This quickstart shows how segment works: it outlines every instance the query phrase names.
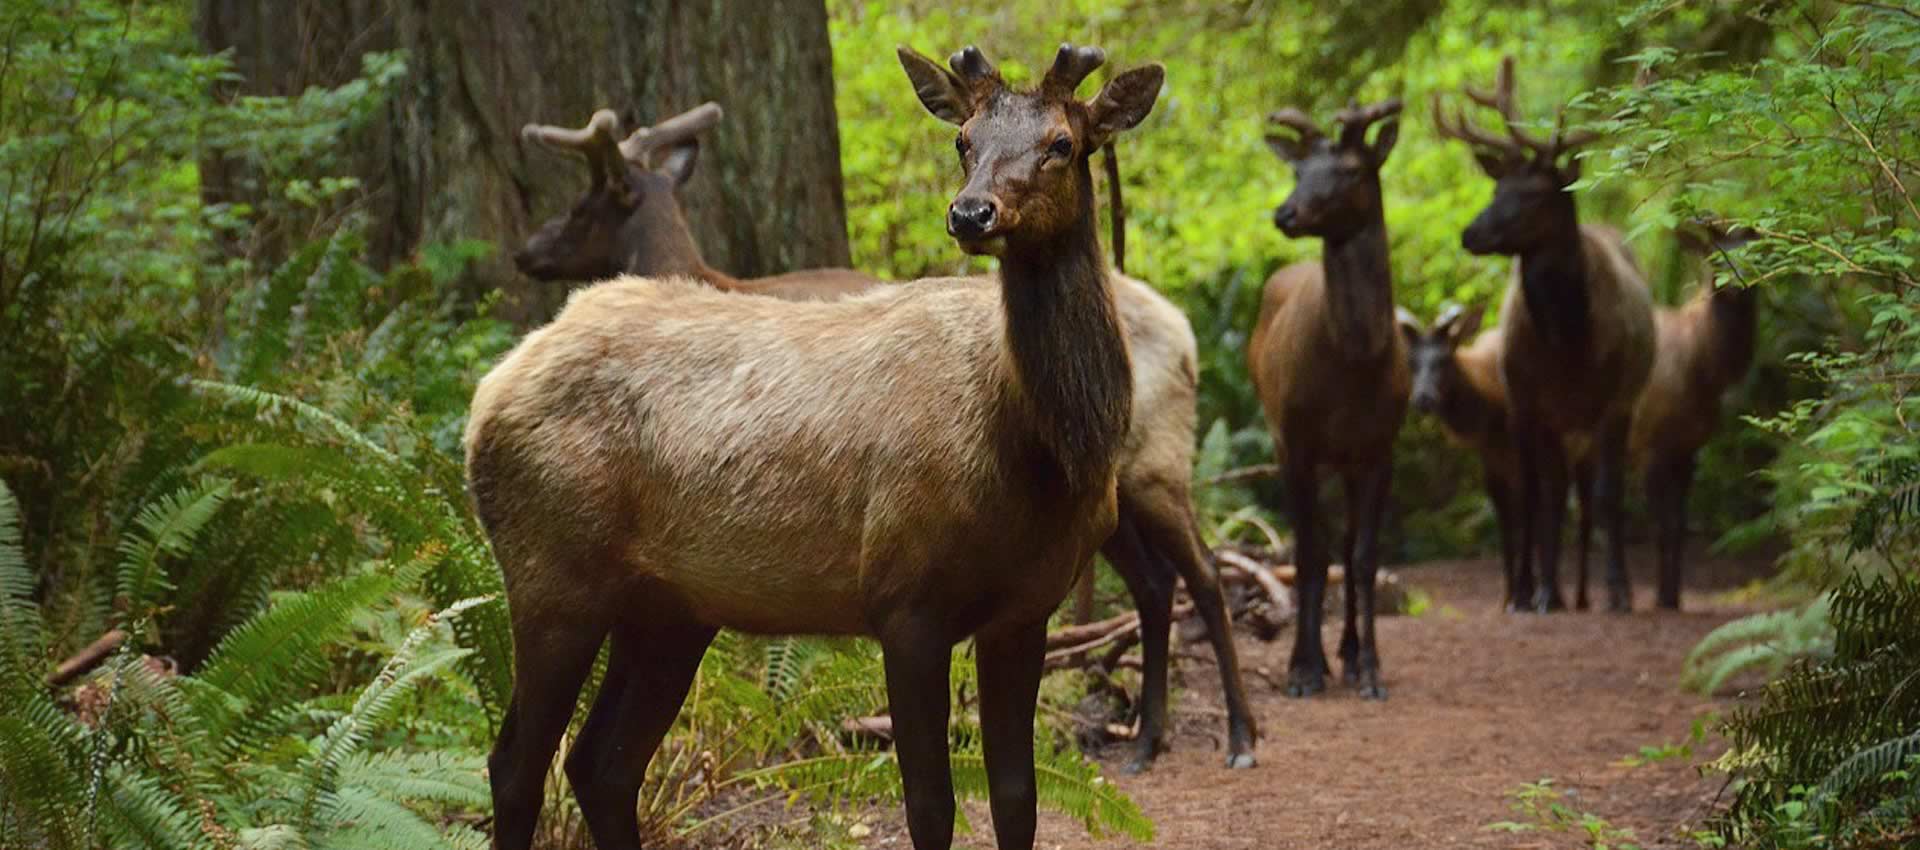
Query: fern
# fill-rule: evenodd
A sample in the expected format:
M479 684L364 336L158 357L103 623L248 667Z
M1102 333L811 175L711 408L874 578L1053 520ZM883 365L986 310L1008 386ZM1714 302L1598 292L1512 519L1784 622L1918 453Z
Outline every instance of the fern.
M184 487L147 505L135 518L135 530L123 536L119 545L121 560L117 573L115 596L127 624L149 623L161 604L160 597L174 589L162 563L164 556L186 556L199 535L218 512L231 493L232 483L213 478L196 486Z
M1832 597L1824 594L1801 609L1762 613L1734 620L1713 630L1695 646L1682 665L1682 685L1704 694L1716 694L1733 676L1758 667L1768 677L1776 675L1793 660L1830 654L1833 647L1833 631L1830 624Z
M1855 753L1828 773L1811 795L1811 801L1817 804L1827 803L1870 784L1883 781L1889 775L1907 765L1911 759L1920 755L1920 730L1911 734L1876 744Z
M4 481L0 481L0 699L11 703L19 694L37 689L46 650L46 639L38 605L34 601L36 581L27 568L21 544L18 503Z

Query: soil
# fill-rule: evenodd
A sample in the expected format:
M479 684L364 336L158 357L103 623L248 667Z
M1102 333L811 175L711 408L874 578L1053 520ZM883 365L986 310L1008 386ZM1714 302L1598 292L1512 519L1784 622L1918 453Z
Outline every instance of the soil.
M1571 833L1496 831L1489 824L1517 818L1510 795L1522 784L1550 778L1568 806L1632 831L1640 847L1693 847L1684 834L1703 820L1724 780L1700 776L1697 766L1711 752L1631 766L1622 761L1647 746L1684 743L1696 718L1717 708L1714 702L1677 689L1681 661L1700 636L1747 609L1725 601L1721 592L1767 572L1766 563L1690 558L1683 613L1652 612L1651 553L1634 552L1636 611L1630 615L1572 612L1544 617L1500 612L1500 572L1496 561L1441 562L1398 568L1404 582L1432 596L1432 607L1420 616L1381 617L1378 637L1390 700L1364 701L1332 680L1328 693L1304 701L1281 694L1292 635L1265 644L1242 632L1238 643L1261 733L1257 768L1232 772L1222 768L1224 713L1205 643L1185 648L1177 669L1172 748L1145 776L1122 776L1123 745L1099 754L1110 779L1131 795L1158 826L1152 846L1193 850L1317 848L1551 848L1591 846ZM1037 847L1049 850L1135 847L1125 839L1093 839L1066 817L1043 815ZM878 813L870 847L910 848L898 809ZM956 847L993 847L985 805L969 803L969 819L981 831L958 839ZM1339 619L1328 624L1327 647L1337 646Z

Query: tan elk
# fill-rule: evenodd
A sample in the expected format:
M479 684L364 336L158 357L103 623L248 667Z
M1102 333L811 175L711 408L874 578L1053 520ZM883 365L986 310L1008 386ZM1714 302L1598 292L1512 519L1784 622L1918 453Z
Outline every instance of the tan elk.
M1521 485L1518 451L1509 428L1509 407L1498 358L1503 345L1498 329L1477 334L1485 311L1484 304L1466 310L1455 304L1442 312L1429 330L1409 312L1401 311L1400 326L1406 337L1412 378L1412 405L1418 412L1435 417L1451 439L1475 452L1481 460L1484 484L1493 508L1500 538L1506 609L1519 612L1531 604L1533 593L1530 558L1523 545L1522 524L1526 516L1519 501ZM1587 609L1587 551L1591 535L1591 475L1587 463L1575 463L1574 485L1579 504L1577 608Z
M1185 314L1149 286L1115 271L1110 277L1134 365L1132 425L1121 449L1118 528L1101 549L1126 582L1142 618L1143 690L1138 706L1141 726L1129 772L1145 769L1166 745L1169 645L1175 584L1184 578L1213 643L1228 708L1228 766L1253 765L1256 728L1244 690L1224 600L1194 528L1190 494L1197 394L1197 346ZM728 290L802 301L829 299L883 285L878 279L849 269L824 269L745 280L732 278L704 263L675 194L691 175L698 154L699 134L719 122L719 106L707 104L622 138L617 117L604 109L579 131L529 124L522 136L555 149L580 153L594 171L594 184L572 210L542 226L515 257L523 272L546 281L629 273L654 277L686 275ZM1114 207L1119 208L1119 184L1109 170ZM1116 266L1121 223L1114 221ZM979 278L976 285L992 286L990 278Z
M1715 288L1712 275L1706 276L1701 293L1680 307L1655 309L1658 351L1649 380L1636 405L1629 441L1629 454L1645 468L1647 508L1654 521L1659 562L1656 604L1663 609L1679 609L1689 494L1697 451L1709 441L1720 420L1722 395L1746 374L1754 357L1758 289L1736 285ZM1749 231L1729 232L1707 225L1702 234L1690 229L1681 231L1682 247L1697 254L1732 248L1753 237Z
M1275 444L1295 538L1300 605L1286 691L1299 698L1323 691L1328 668L1320 636L1329 560L1319 530L1318 492L1321 468L1342 472L1349 507L1345 554L1348 566L1346 619L1340 647L1344 678L1368 698L1385 699L1374 632L1374 585L1379 554L1378 535L1388 496L1392 447L1407 407L1410 381L1404 343L1396 329L1379 171L1397 140L1399 101L1393 100L1364 108L1350 107L1337 115L1338 136L1325 136L1314 121L1294 108L1275 113L1270 119L1296 135L1267 137L1270 147L1293 167L1297 180L1293 193L1275 213L1274 222L1288 237L1318 236L1325 244L1322 262L1302 262L1280 269L1267 281L1248 351L1250 371ZM1367 138L1369 126L1384 121L1371 143Z
M1462 234L1463 248L1476 255L1506 255L1518 258L1501 315L1501 370L1510 405L1509 423L1520 461L1523 552L1537 552L1538 582L1530 608L1541 613L1566 608L1557 577L1569 471L1567 447L1571 441L1591 444L1596 510L1609 538L1606 569L1610 608L1622 612L1631 608L1631 587L1625 568L1624 516L1621 507L1631 410L1651 371L1656 346L1650 294L1630 256L1610 234L1580 224L1571 187L1580 173L1578 160L1561 158L1599 137L1591 131L1564 131L1564 113L1550 136L1542 139L1523 130L1515 110L1512 57L1504 58L1494 93L1465 86L1467 98L1499 112L1507 131L1503 136L1476 127L1457 110L1450 120L1436 94L1432 110L1439 133L1469 143L1482 170L1495 181L1494 197Z
M503 569L515 646L513 697L489 763L497 848L527 848L541 804L544 774L600 644L612 636L606 678L566 763L594 842L604 850L639 847L635 803L647 765L676 715L706 646L720 627L756 633L863 634L881 642L910 832L916 850L949 849L954 813L947 740L950 648L963 637L976 639L981 720L995 834L1002 850L1034 846L1033 720L1049 616L1115 526L1117 461L1128 432L1132 385L1128 352L1095 229L1089 154L1151 111L1165 73L1155 64L1115 75L1090 102L1072 92L1105 58L1099 49L1063 46L1037 90L1013 90L975 47L955 53L949 70L904 47L899 57L925 107L961 128L957 142L966 180L947 211L947 229L963 250L1000 258L996 287L928 280L823 303L778 303L682 280L623 277L575 293L556 321L527 336L479 385L466 434L469 486Z

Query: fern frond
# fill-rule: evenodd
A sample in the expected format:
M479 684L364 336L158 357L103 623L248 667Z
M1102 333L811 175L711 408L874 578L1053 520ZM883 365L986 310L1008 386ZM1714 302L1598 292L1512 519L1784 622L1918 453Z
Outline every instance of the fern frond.
M449 845L441 832L419 814L398 801L364 788L344 786L329 795L326 805L313 832L315 850L360 850L377 847L383 850L442 850Z
M1912 734L1879 743L1856 752L1829 772L1816 788L1810 798L1812 802L1824 804L1864 786L1881 781L1888 775L1907 766L1910 758L1920 754L1920 730Z
M46 652L44 623L34 597L37 582L27 567L21 541L19 505L10 489L0 480L0 696L33 692L40 688Z
M485 760L478 754L443 751L415 753L395 751L354 754L341 764L338 779L340 786L364 789L388 798L440 803L454 806L483 808L491 803L490 789L485 776Z
M202 669L191 678L193 698L200 716L207 719L210 733L216 740L226 738L233 723L248 714L293 702L325 668L319 650L344 638L352 625L352 616L393 591L392 577L378 573L341 578L304 593L290 594L229 633L215 649Z
M161 560L167 556L179 557L188 553L199 535L218 512L232 491L231 481L212 479L197 485L189 485L149 503L135 516L135 529L122 536L118 549L122 558L117 571L115 597L129 623L148 619L160 603L160 597L173 589Z
M77 734L64 734L56 724L66 721L44 697L22 707L19 713L0 714L0 824L11 824L24 831L21 846L79 847L84 828L76 801L84 799L86 787L84 749L77 745Z
M243 385L206 380L197 380L191 385L198 391L211 397L253 408L263 417L287 416L304 433L315 432L340 441L374 460L404 468L404 461L341 418L323 409L290 396Z
M198 847L204 836L200 812L191 809L172 793L157 776L141 775L117 766L110 774L109 792L104 796L101 812L102 831L110 840L107 846L151 848L155 850L188 850Z

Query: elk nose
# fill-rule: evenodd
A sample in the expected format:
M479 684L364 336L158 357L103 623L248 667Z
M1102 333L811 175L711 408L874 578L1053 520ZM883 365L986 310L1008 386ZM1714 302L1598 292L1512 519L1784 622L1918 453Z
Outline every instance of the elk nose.
M1438 402L1437 394L1430 391L1421 390L1414 393L1411 400L1413 405L1419 412L1431 414L1437 406Z
M948 217L948 230L951 236L958 238L973 239L984 237L991 232L997 221L997 207L990 199L976 197L962 197L954 201L950 207Z
M1273 221L1275 226L1283 231L1289 229L1293 224L1296 214L1291 203L1282 205L1276 209L1273 215Z

